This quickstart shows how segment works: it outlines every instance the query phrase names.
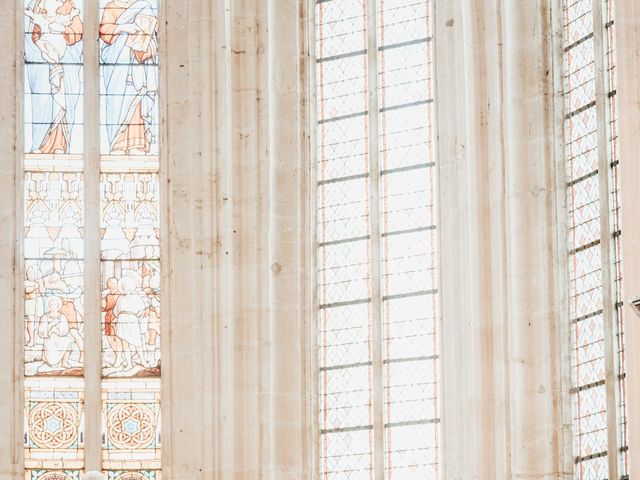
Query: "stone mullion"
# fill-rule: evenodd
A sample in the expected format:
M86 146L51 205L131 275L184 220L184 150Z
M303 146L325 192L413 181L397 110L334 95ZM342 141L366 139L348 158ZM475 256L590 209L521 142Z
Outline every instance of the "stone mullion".
M595 71L597 139L598 153L600 224L600 245L601 253L604 351L607 429L607 450L609 478L618 479L618 410L617 393L618 385L616 365L616 351L615 298L613 268L615 263L612 231L613 227L611 204L611 179L609 131L609 106L607 74L607 59L605 35L605 21L603 15L602 0L593 0L593 19Z
M84 25L83 48L84 70L84 120L84 251L84 342L85 402L84 410L85 418L85 470L101 470L102 445L101 434L101 380L102 360L100 296L101 259L100 234L100 119L98 34L99 24L99 0L84 0Z
M367 9L366 30L367 35L368 99L368 154L369 200L370 268L371 316L372 372L373 436L373 480L383 480L385 476L384 433L384 370L383 361L382 274L381 222L380 187L381 183L379 153L379 76L377 0L366 0Z
M637 155L640 150L640 138L638 134L640 127L640 91L638 87L637 74L640 68L640 4L635 0L616 0L616 18L617 98L620 169L622 217L621 223L624 227L624 240L622 244L623 272L625 297L624 314L627 321L625 325L625 353L627 408L627 430L629 435L630 461L630 478L638 478L640 474L640 457L637 453L637 449L640 444L640 350L635 347L640 341L640 325L637 313L629 302L640 294L640 271L638 267L638 253L640 249L640 228L637 220L640 214L640 195L638 185L640 181L640 164L637 160Z
M0 41L3 46L3 54L0 58L0 98L0 140L0 161L5 180L0 191L0 223L2 230L0 237L0 311L4 333L0 338L0 384L3 394L0 400L0 480L17 480L22 478L23 454L23 395L22 380L24 373L23 320L24 316L23 273L23 257L21 244L23 219L23 133L21 109L23 85L22 50L24 35L22 30L24 6L22 0L10 0L4 6L6 23L0 31Z

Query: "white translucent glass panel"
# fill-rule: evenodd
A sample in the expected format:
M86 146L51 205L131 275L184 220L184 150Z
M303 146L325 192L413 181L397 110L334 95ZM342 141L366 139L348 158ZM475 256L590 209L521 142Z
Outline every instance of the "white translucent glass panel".
M568 189L571 302L573 361L574 451L576 459L575 478L588 480L609 478L608 456L620 451L619 476L624 477L628 471L624 379L624 351L622 301L620 209L616 121L615 32L613 1L603 0L598 7L602 12L602 25L594 25L594 5L602 0L567 0L565 4L564 53L565 141ZM609 312L603 312L603 282L611 282L614 296L614 330L617 336L617 354L606 350L604 317ZM607 103L608 128L596 112L596 72L599 62L606 68L605 82ZM608 401L605 374L607 359L615 355L618 372L618 406ZM607 155L610 159L610 169L603 173L599 167L599 160L602 154L598 147L599 135L607 127ZM609 182L611 212L602 212L600 190L602 182ZM610 236L613 247L607 258L603 258L600 240L602 235ZM606 413L616 407L620 418L620 426L609 424ZM608 433L612 428L618 431L619 445L608 445ZM601 232L601 215L608 215L611 231ZM611 262L612 278L603 278L603 262ZM594 36L603 36L604 51L597 51Z
M25 383L25 430L24 434L26 479L40 479L46 472L58 472L82 469L84 454L84 398L83 383L81 379L65 378L51 378L47 379L28 379Z
M593 6L591 0L572 1L565 6L566 14L564 67L565 125L565 153L567 161L568 201L570 220L570 237L571 317L572 321L574 412L574 453L576 457L576 479L603 479L608 477L607 436L604 336L602 293L602 264L600 240L600 180L598 176L598 123L595 104L596 60L593 35Z
M327 2L318 2L316 9L317 61L316 76L318 99L318 181L326 181L364 174L368 171L367 150L367 102L366 23L366 5L363 0L349 1L338 0Z
M355 176L362 176L368 171L366 158L367 146L367 117L362 114L350 117L343 117L336 120L328 120L321 123L318 127L318 132L322 139L322 143L318 147L318 181L326 181ZM362 103L362 108L365 109L365 99L363 94Z
M385 444L385 479L439 479L438 445L439 441L438 376L439 363L437 293L437 261L434 158L432 150L432 93L431 36L429 2L410 0L380 1L378 6L379 76L379 152L381 175L380 191L382 247L383 340Z
M367 95L366 6L364 1L340 1L318 2L316 7L318 122L318 202L319 282L320 386L321 472L324 479L371 479L373 474L373 422L372 387L370 242L368 161L367 156Z
M320 334L324 346L321 351L321 378L323 389L322 423L325 430L337 433L344 428L362 428L367 429L371 422L370 378L371 374L371 348L369 328L369 313L370 305L366 303L326 309L321 314L323 321ZM351 322L345 323L344 318L352 318Z
M24 33L25 63L25 102L24 106L25 122L25 145L26 153L50 154L81 154L83 150L82 105L83 82L82 71L82 38L83 34L82 3L76 0L25 0Z
M318 180L318 253L320 373L321 475L327 479L375 478L379 455L384 457L384 478L438 478L438 354L435 212L434 198L435 174L432 147L432 93L429 1L401 1L377 2L377 116L369 112L369 86L367 31L371 26L367 2L317 1L316 13ZM379 137L372 141L369 136L371 117L378 118ZM382 382L384 389L380 399L371 390L374 376ZM384 443L374 442L373 429L384 428ZM382 352L383 366L373 366L374 350ZM382 412L384 425L374 424L374 411ZM379 165L379 171L372 178L371 165ZM375 159L370 154L371 144L376 146ZM383 332L375 341L373 329ZM381 216L371 218L373 207Z

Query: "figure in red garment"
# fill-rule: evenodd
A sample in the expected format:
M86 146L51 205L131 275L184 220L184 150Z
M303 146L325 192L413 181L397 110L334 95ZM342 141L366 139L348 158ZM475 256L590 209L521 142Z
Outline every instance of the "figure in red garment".
M108 341L115 355L113 367L118 367L122 364L123 360L122 356L123 346L121 339L117 337L115 333L116 323L116 316L114 312L120 293L118 289L118 280L112 277L107 280L107 289L103 292L102 305L102 310L105 314L104 321L104 331Z

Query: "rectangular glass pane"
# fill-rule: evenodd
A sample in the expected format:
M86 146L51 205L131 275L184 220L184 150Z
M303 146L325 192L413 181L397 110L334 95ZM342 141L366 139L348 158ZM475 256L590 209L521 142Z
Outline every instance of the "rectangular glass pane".
M319 204L318 212L320 225L318 232L319 241L325 245L331 243L345 242L363 238L368 235L369 225L368 177L359 177L349 180L323 183L318 186Z
M83 263L76 260L57 259L27 260L25 264L25 373L28 376L50 375L83 376L84 333L83 284Z
M25 221L24 254L26 259L39 259L69 258L82 259L84 254L84 237L83 178L81 173L73 172L27 172L25 173L24 188L25 202L24 209Z
M105 261L102 265L102 290L103 364L103 377L151 377L160 375L160 265L158 261Z
M158 74L158 6L156 0L123 1L100 0L100 42L101 154L119 157L111 159L110 170L130 171L131 166L139 165L129 156L156 156L156 165L159 145Z
M24 459L26 480L79 480L84 466L84 384L83 380L84 326L84 231L83 144L83 2L76 0L24 0L24 154L24 330Z
M25 430L24 434L25 448L25 466L27 470L32 470L30 479L37 473L43 475L44 471L56 469L63 470L79 469L83 467L84 449L83 440L84 430L84 393L82 379L76 379L48 378L50 379L28 379L25 384ZM55 476L50 477L44 476L48 480L55 480Z
M318 273L320 317L321 473L324 479L375 478L373 452L385 450L385 478L434 478L438 477L437 347L435 171L433 160L432 123L433 111L430 14L429 1L391 0L377 3L378 102L379 138L369 141L369 68L367 2L316 2L316 51L318 220ZM373 445L373 412L378 401L385 414L385 445ZM377 308L381 308L384 345L374 344L372 318L379 322ZM383 377L385 400L372 397L372 376ZM377 145L380 171L371 176L370 144ZM383 348L383 371L373 365L373 349ZM382 276L372 278L372 260L381 261ZM371 297L380 285L383 299ZM380 218L371 218L372 207L381 212ZM380 192L379 198L372 200L372 190ZM371 238L372 232L380 230L381 237ZM379 174L380 184L371 183ZM378 244L382 258L377 258Z
M373 429L367 429L342 432L327 432L322 435L320 456L322 472L322 478L358 480L369 480L373 478L373 453L371 449L373 440Z
M386 478L391 478L407 480L439 479L438 448L438 425L430 423L416 423L388 427L386 432L385 471Z
M565 152L567 170L568 188L571 301L574 404L574 451L576 459L575 479L608 478L608 454L613 451L620 452L619 474L622 479L628 474L625 389L624 322L622 312L621 239L617 134L615 40L614 0L601 0L602 24L598 25L594 22L593 2L589 0L564 1L565 26L564 41ZM607 404L607 386L605 382L605 364L612 352L605 351L605 318L608 312L603 312L603 282L610 281L602 276L603 256L600 241L603 235L610 235L613 273L612 284L614 298L613 327L618 339L616 361L618 372L619 406ZM608 140L607 153L610 157L610 170L603 173L599 167L599 160L603 152L599 151L598 140L604 120L597 117L596 97L604 93L607 108ZM603 181L609 183L611 230L601 232L601 216L610 212L602 212L600 188ZM605 92L596 92L596 67L601 60L606 69ZM607 419L607 411L617 407L620 420L619 425L612 425ZM619 445L609 445L607 432L618 428ZM599 52L596 48L596 37L602 34L605 51Z
M568 185L570 272L570 297L572 328L573 387L577 392L574 396L574 454L576 458L575 479L608 478L607 452L607 439L604 334L602 292L602 263L600 219L600 188L598 144L598 119L596 113L596 55L593 36L594 32L592 1L577 0L565 3L564 55L565 151Z
M103 465L108 480L160 480L160 308L160 179L159 144L160 130L158 48L158 0L99 0L100 74L100 143L101 159L100 194L102 276L101 285L103 384Z
M318 125L318 138L319 144L317 148L318 163L317 172L319 182L327 182L337 179L363 175L368 172L367 149L367 117L362 115L347 117L340 117L336 120L326 121Z
M101 217L102 237L102 259L107 260L133 259L142 260L150 260L159 259L160 250L159 227L159 186L158 173L122 173L120 174L102 174L101 179L101 197L102 213Z
M82 45L83 28L82 11L82 2L71 0L25 0L24 33L25 87L25 153L58 154L81 154L83 149L82 134L82 96L83 90Z
M160 379L129 379L127 380L108 380L103 383L103 466L120 480L119 475L123 475L122 480L148 479L142 471L147 470L152 471L160 468L160 453L161 443L160 420Z
M439 479L439 415L438 392L439 356L437 286L437 247L435 191L436 174L432 126L433 111L431 18L429 1L401 0L377 1L378 20L379 108L380 217L382 269L381 287L382 293L384 405L384 459L386 479Z

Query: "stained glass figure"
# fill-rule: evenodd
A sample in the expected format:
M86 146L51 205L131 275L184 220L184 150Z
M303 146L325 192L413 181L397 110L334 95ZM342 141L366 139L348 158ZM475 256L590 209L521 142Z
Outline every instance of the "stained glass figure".
M66 259L57 256L46 260L26 260L25 265L25 372L27 376L56 374L77 376L82 375L83 349L83 264L76 259Z
M157 51L157 4L149 0L102 0L101 5L100 37L101 41L100 53L102 84L102 124L107 133L102 135L102 154L121 155L138 155L157 154L158 130L158 111L156 101L158 86Z
M104 361L103 376L108 377L141 377L158 376L160 372L160 269L158 261L125 261L121 262L103 262L103 288L102 299L103 321L103 355Z
M83 26L81 14L81 3L76 0L25 0L25 58L26 66L25 97L26 129L26 152L49 154L82 153L82 133L79 104L80 97L82 93L82 46Z
M160 466L160 412L159 379L130 379L128 380L106 381L103 387L103 431L104 442L103 459L105 469L111 470L110 477L120 480L159 479L156 471ZM131 477L120 471L126 471Z

